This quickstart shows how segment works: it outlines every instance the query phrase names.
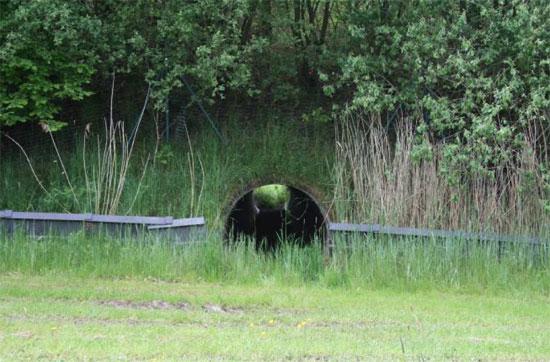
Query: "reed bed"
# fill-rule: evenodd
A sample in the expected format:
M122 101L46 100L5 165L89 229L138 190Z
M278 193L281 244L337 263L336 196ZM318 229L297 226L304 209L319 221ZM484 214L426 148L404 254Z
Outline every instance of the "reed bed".
M549 165L547 148L542 149L536 144L537 134L534 128L524 135L523 148L512 161L494 167L484 172L469 172L466 168L450 170L451 161L446 153L444 141L433 142L426 138L420 141L430 149L430 157L421 159L415 158L414 146L419 143L419 136L415 130L416 119L401 118L391 131L383 126L378 116L358 113L347 113L336 125L336 146L334 203L339 219L362 223L377 223L396 226L423 227L456 230L490 231L500 233L547 235L550 229L550 215L544 204L550 200L548 183L541 171L541 165Z

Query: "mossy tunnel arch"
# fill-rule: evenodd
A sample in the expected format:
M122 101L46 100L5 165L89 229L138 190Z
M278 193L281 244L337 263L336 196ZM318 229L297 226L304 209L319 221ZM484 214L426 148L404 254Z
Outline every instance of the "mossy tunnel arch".
M328 215L319 198L304 187L297 186L283 182L256 182L246 187L234 195L227 208L224 229L224 237L227 242L233 242L244 237L252 239L255 243L257 248L263 250L274 250L280 245L281 239L300 245L309 245L316 240L322 240L325 245L328 237Z

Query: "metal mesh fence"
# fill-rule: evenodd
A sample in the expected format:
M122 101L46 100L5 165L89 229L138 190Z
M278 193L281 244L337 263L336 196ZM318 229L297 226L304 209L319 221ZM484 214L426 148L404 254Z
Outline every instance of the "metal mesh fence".
M144 110L142 122L139 126L138 137L156 137L165 142L186 142L186 132L190 129L207 128L213 132L213 137L224 140L224 129L230 125L232 118L237 118L241 124L260 121L275 116L300 123L302 115L321 106L321 102L313 101L291 106L276 105L276 113L271 102L262 99L240 101L238 95L210 104L200 99L190 88L182 89L172 94L162 110L157 110L153 105L154 100L149 99ZM66 102L61 105L57 120L64 122L66 126L52 134L59 149L71 151L81 142L86 132L103 135L107 121L124 122L126 131L130 137L137 132L137 125L146 98L147 86L134 87L130 84L117 84L111 101L111 85L106 81L93 95L80 102ZM10 138L14 140L30 154L54 152L51 136L38 121L32 121L22 124L0 128L0 155L21 151L19 147Z

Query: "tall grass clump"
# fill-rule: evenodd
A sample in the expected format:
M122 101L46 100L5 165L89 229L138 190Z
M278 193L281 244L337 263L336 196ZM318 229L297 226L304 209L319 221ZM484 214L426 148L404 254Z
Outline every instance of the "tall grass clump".
M56 140L56 132L45 123L40 124L48 142L42 139L42 144L52 146L29 152L16 140L7 134L1 134L17 147L26 162L22 163L15 159L0 160L1 179L7 185L6 190L15 191L12 195L7 193L2 203L9 206L29 200L26 194L38 188L39 193L33 203L12 209L39 209L40 211L89 212L104 214L124 213L123 206L128 214L140 192L143 177L147 170L149 160L149 156L139 165L135 159L137 134L142 123L148 104L150 89L148 89L139 115L131 132L127 132L124 122L115 120L114 113L115 78L113 74L110 97L109 116L103 120L104 129L96 134L95 143L87 141L92 135L92 123L85 124L82 134L82 139L75 148L69 149ZM14 170L20 172L26 170L33 176L21 175L14 177L4 174ZM140 175L130 191L127 186L137 179L131 172L131 168L137 168ZM132 194L132 201L124 203L123 198ZM26 192L16 191L17 188Z
M244 239L232 245L223 244L218 235L211 235L208 239L183 245L176 245L167 240L159 240L152 238L115 238L104 235L73 234L67 237L50 236L39 239L17 234L13 237L0 236L0 273L16 272L28 275L62 274L85 277L120 278L151 278L176 281L202 281L241 284L277 286L311 286L348 289L386 289L399 291L432 290L457 290L473 292L507 293L515 291L548 295L550 291L550 251L546 245L482 243L475 241L352 236L337 238L333 256L328 265L324 262L321 241L302 248L293 242L283 242L277 250L268 253L257 250L253 241Z
M145 126L150 124L149 119L144 119L142 128L137 136L121 123L106 121L106 128L93 123L86 132L86 142L82 141L71 147L64 147L62 140L58 140L59 150L79 204L77 204L46 134L44 135L44 147L26 151L34 168L29 167L22 152L16 147L5 153L0 161L0 183L3 195L0 199L0 209L27 210L53 212L87 212L144 215L169 215L177 217L205 216L210 227L224 227L224 209L245 184L261 179L299 180L305 184L320 184L330 188L329 172L333 153L326 150L333 146L329 128L311 125L305 134L300 125L279 118L249 123L233 118L221 127L228 142L224 143L212 136L212 130L199 119L188 119L184 135L160 142L149 138ZM123 156L130 149L128 142L136 142L130 157ZM34 171L46 190L40 188L33 175ZM84 130L76 132L84 136Z
M484 242L475 240L399 237L391 236L373 236L361 237L357 236L338 238L331 266L342 279L353 285L362 283L371 287L407 290L428 289L445 289L479 291L510 291L527 289L547 294L550 286L550 268L548 244L541 244Z
M382 126L379 117L362 113L347 112L336 125L335 200L338 219L366 223L376 223L399 226L473 230L503 233L520 233L548 236L550 225L550 215L548 207L550 189L547 177L542 170L549 165L548 152L545 143L538 143L535 128L523 135L523 148L513 159L483 172L471 172L465 169L453 168L445 149L445 141L432 141L426 138L419 140L430 149L431 157L415 158L416 146L419 142L414 119L401 118L395 127L390 130Z
M114 214L118 211L124 191L136 142L137 132L142 122L145 110L148 102L150 88L147 92L140 115L137 120L133 132L128 135L126 131L124 122L116 122L113 116L113 106L115 79L113 74L111 90L109 119L105 121L104 143L101 147L99 137L97 140L96 157L92 157L92 164L89 168L87 161L90 157L86 148L87 132L85 133L82 146L82 168L84 175L84 180L87 199L89 209L102 214ZM143 174L147 169L149 158L148 157L143 167ZM137 185L135 192L137 198L141 184ZM132 208L130 204L128 212Z

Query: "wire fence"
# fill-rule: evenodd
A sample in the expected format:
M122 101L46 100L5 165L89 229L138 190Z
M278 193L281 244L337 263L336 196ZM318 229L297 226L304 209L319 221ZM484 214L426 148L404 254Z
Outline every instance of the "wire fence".
M173 92L160 110L155 100L149 98L144 110L143 119L138 137L154 137L164 142L187 142L186 135L189 129L206 128L212 131L214 136L225 143L225 127L230 126L231 118L238 118L240 123L253 122L271 117L276 113L277 117L291 120L300 123L304 114L323 107L327 108L327 101L317 97L302 102L298 105L273 104L273 100L266 97L259 99L252 99L235 94L213 103L208 102L195 93L193 85L184 80L184 87ZM56 120L64 122L66 126L52 134L59 149L72 150L82 141L85 134L103 134L107 121L124 122L125 128L130 136L137 133L137 124L146 98L147 86L134 86L128 81L123 80L115 84L111 92L111 86L106 79L101 86L96 86L95 94L79 102L65 102L61 105ZM33 121L22 124L0 128L0 154L17 152L21 149L9 139L14 140L29 153L46 153L52 151L52 137L40 122Z

